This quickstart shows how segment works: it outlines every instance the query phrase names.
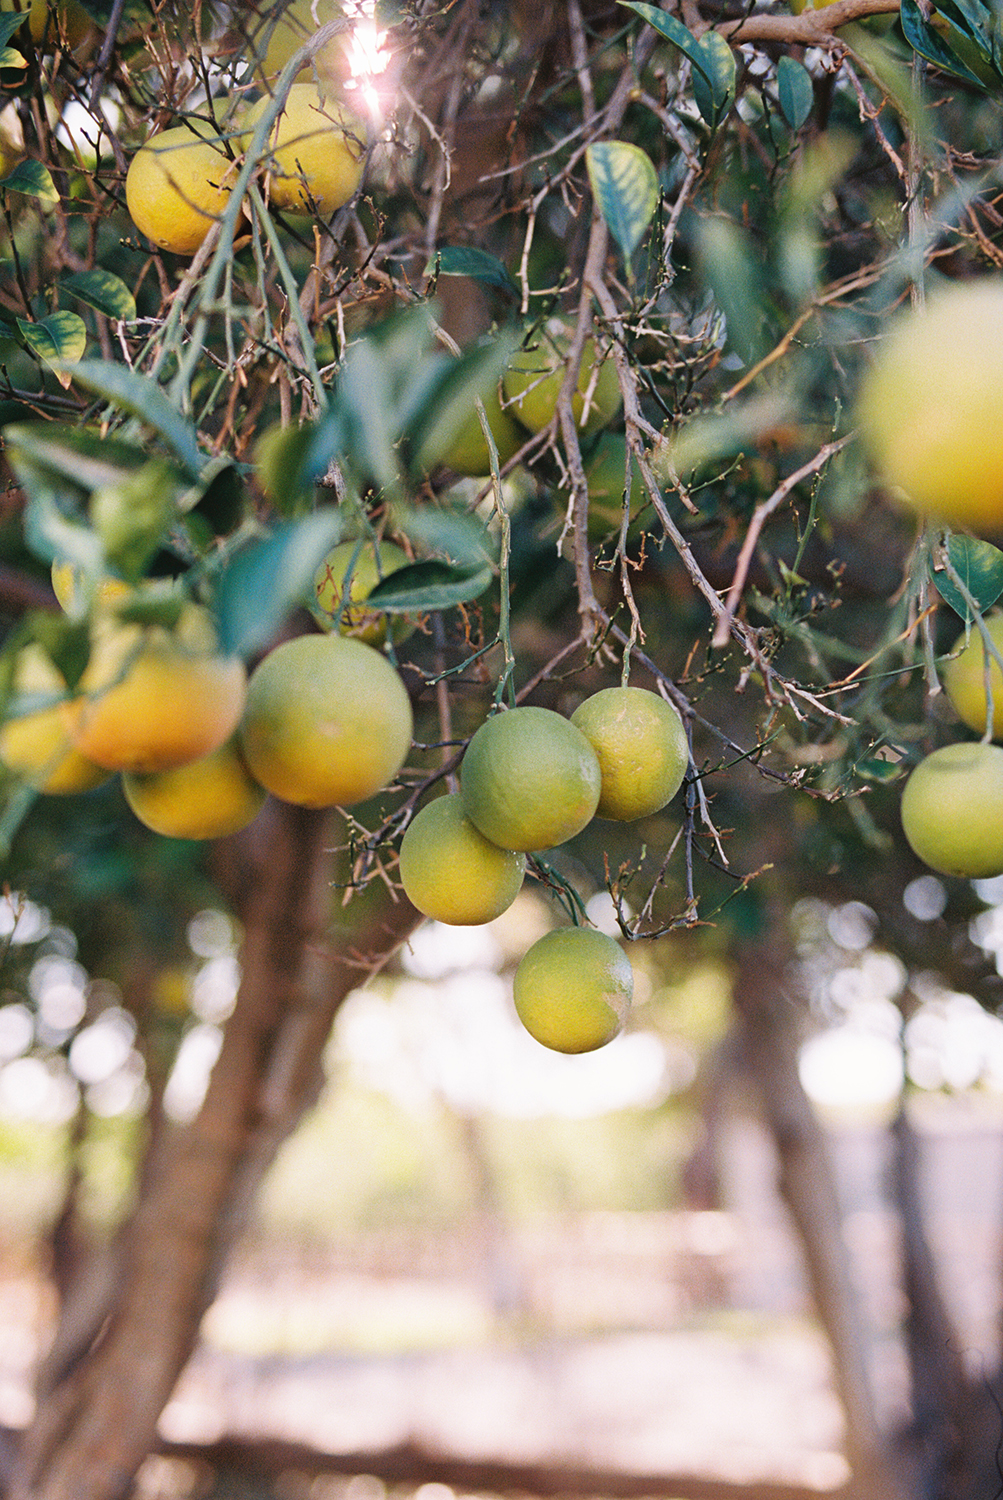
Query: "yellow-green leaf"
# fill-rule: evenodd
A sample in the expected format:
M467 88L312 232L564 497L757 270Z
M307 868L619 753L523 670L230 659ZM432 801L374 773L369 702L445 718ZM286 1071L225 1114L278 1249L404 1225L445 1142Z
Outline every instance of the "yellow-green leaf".
M18 318L17 325L28 349L39 359L50 366L78 361L84 355L87 339L86 326L77 314L67 311L58 311L35 323ZM72 377L64 371L56 370L57 377L64 388L69 386Z
M631 257L655 213L659 196L658 178L651 160L641 148L623 141L604 141L591 144L586 151L587 170L594 198L601 214L621 250L628 265Z
M133 321L136 316L136 305L132 292L118 276L101 268L96 268L88 271L71 275L61 282L61 290L70 293L79 300L107 316L123 321Z
M15 191L28 196L36 197L45 206L51 207L58 203L59 197L49 172L40 162L33 160L23 160L16 165L12 171L0 181L0 191Z

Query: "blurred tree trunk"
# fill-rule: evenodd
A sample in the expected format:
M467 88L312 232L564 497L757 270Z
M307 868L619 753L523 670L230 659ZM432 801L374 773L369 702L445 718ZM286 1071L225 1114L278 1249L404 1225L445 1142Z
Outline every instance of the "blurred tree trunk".
M798 1075L796 1018L802 1011L787 994L793 959L786 912L778 906L770 914L765 934L738 942L734 952L737 968L733 993L745 1066L757 1089L761 1111L776 1146L779 1165L778 1185L801 1243L816 1310L830 1341L836 1386L845 1413L847 1456L853 1472L851 1491L856 1500L905 1500L916 1493L896 1458L891 1438L877 1424L875 1395L868 1365L867 1337L859 1301L851 1280L834 1172L822 1130L816 1120Z
M336 951L330 950L333 866L326 815L271 801L252 831L216 851L228 860L223 876L244 931L241 985L202 1107L192 1123L159 1134L137 1205L121 1239L119 1277L109 1284L100 1337L75 1360L67 1360L23 1441L11 1500L125 1500L137 1469L155 1443L157 1421L196 1343L202 1316L213 1299L222 1267L245 1222L253 1196L277 1149L316 1098L322 1083L320 1056L338 1006L352 988L381 966L420 919L379 880L346 909ZM63 1316L75 1316L71 1297Z

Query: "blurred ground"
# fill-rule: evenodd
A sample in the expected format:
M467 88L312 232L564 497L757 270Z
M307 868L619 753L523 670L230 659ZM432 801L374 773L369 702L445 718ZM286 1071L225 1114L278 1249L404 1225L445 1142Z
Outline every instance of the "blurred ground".
M702 1474L733 1482L773 1480L830 1490L845 1481L840 1420L824 1339L811 1322L798 1250L772 1187L772 1155L758 1127L745 1119L728 1128L725 1212L598 1213L543 1217L509 1229L476 1220L447 1230L387 1229L321 1247L270 1241L245 1246L206 1321L204 1342L164 1416L163 1436L182 1442L273 1435L339 1453L374 1451L409 1442L432 1451L481 1460L579 1465L641 1473ZM966 1356L978 1368L996 1357L1003 1134L995 1117L939 1107L921 1121L930 1231ZM894 1276L895 1224L887 1200L885 1141L880 1131L859 1127L834 1134L850 1258L868 1320L876 1381L886 1421L907 1410L899 1329L902 1307ZM30 1365L45 1335L52 1308L35 1266L10 1260L0 1291L0 1423L18 1425L30 1415Z

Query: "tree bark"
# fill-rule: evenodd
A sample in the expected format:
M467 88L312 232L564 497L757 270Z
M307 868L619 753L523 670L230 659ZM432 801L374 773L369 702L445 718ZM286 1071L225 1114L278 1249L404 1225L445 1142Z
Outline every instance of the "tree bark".
M44 1403L24 1440L11 1500L125 1500L138 1467L155 1444L157 1421L196 1342L202 1316L213 1299L221 1267L243 1224L255 1190L279 1146L317 1095L321 1080L320 1055L337 1009L349 991L383 963L420 919L414 909L383 886L348 910L338 952L328 948L333 866L325 847L326 815L272 801L250 839L230 845L237 911L244 925L241 984L201 1109L192 1124L166 1132L125 1237L122 1279L102 1337Z
M915 1491L894 1461L890 1439L879 1429L867 1355L867 1340L858 1299L851 1280L835 1178L826 1142L801 1084L797 1068L797 1040L793 1020L798 1011L785 994L792 955L784 913L776 911L764 936L738 944L733 997L741 1028L744 1059L757 1088L763 1115L776 1146L779 1165L778 1185L800 1239L816 1309L831 1346L837 1390L843 1406L847 1428L847 1455L854 1477L849 1491L857 1500L905 1500Z

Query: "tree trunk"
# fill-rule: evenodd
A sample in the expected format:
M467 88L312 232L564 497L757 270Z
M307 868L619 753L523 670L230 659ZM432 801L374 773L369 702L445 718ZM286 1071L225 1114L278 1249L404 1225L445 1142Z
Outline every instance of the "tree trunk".
M212 1300L225 1258L244 1223L253 1195L278 1147L316 1097L322 1078L319 1058L336 1010L349 991L382 965L420 918L379 881L348 909L338 952L328 949L333 862L325 850L326 815L271 801L252 835L229 846L237 910L244 927L241 985L202 1107L192 1124L165 1133L124 1240L123 1271L102 1337L43 1403L23 1445L11 1500L123 1500L142 1461L154 1446L157 1421L196 1342L201 1319Z
M779 1163L778 1187L790 1213L802 1246L816 1310L830 1341L836 1382L847 1424L847 1456L853 1472L851 1493L860 1500L905 1500L914 1490L894 1462L891 1442L879 1429L867 1355L867 1339L858 1298L852 1285L835 1180L827 1145L802 1087L797 1068L797 1038L792 1018L799 1012L785 994L792 957L785 916L777 911L765 936L740 943L735 952L737 968L733 997L740 1023L746 1067L758 1090L763 1114L776 1146Z

